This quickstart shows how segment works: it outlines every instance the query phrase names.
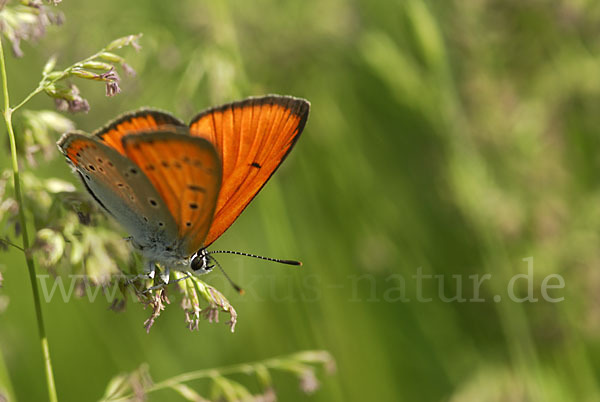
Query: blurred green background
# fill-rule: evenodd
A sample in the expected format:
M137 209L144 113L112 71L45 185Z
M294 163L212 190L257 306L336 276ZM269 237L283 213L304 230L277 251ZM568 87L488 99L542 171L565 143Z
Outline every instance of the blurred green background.
M98 83L77 82L93 109L72 117L78 128L90 132L122 112L148 105L168 110L188 121L199 109L248 96L270 93L289 94L309 99L313 105L306 130L287 161L242 216L213 247L302 260L305 266L298 270L233 256L219 258L229 274L248 291L238 297L217 271L204 279L225 293L240 314L235 334L224 325L202 322L197 333L186 330L180 308L170 305L147 335L142 324L150 312L133 303L123 314L110 311L101 296L92 304L85 298L64 303L58 298L43 306L59 396L64 401L98 400L110 378L147 362L156 381L184 372L266 358L305 349L327 349L337 358L336 375L319 374L321 389L308 398L289 377L275 377L279 400L350 401L599 401L600 305L599 235L600 221L600 113L600 3L591 0L533 1L510 0L442 1L309 0L305 1L130 1L106 0L99 2L64 1L59 7L67 17L64 26L51 29L37 45L23 44L24 58L7 57L11 99L19 100L35 87L46 58L56 53L62 68L91 54L119 36L143 31L142 52L122 52L139 75L123 78L121 95L108 99ZM46 393L30 285L22 254L11 250L0 255L5 284L0 293L10 303L0 315L0 383L7 383L5 371L18 401L45 400ZM538 303L518 303L508 299L507 285L514 274L527 273L527 257L533 257L533 290ZM554 304L543 300L539 288L548 274L561 274L566 286L548 293L565 300ZM60 177L76 182L61 157L35 171L41 177ZM444 275L424 282L422 293L431 302L419 302L414 278L420 267L424 275ZM446 302L438 296L441 282L448 298L458 293L454 275L461 277L464 302ZM473 302L472 275L492 274L479 291L484 302ZM40 94L27 108L52 109L53 101ZM177 400L174 392L152 394L149 400ZM1 150L0 167L8 167L8 148ZM528 290L525 279L516 284L520 296Z

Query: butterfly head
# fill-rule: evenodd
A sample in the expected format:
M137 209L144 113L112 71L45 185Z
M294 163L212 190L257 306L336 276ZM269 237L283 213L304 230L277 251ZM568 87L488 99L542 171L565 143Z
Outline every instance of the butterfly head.
M211 272L215 265L210 263L212 258L209 254L205 248L202 248L195 253L194 253L190 259L190 267L196 274L200 275L205 274Z

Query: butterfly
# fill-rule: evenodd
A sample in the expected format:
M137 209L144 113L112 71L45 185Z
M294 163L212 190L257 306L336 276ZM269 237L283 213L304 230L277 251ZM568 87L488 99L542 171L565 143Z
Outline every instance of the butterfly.
M143 254L147 263L146 270L153 273L157 263L169 268L186 271L190 269L200 274L212 270L206 248L226 231L266 183L294 146L306 124L311 104L306 100L289 96L269 95L262 97L253 97L205 110L196 115L189 125L168 113L152 109L143 109L122 115L90 135L80 131L64 133L57 144L93 199L129 233L132 245ZM286 264L294 261L281 260Z

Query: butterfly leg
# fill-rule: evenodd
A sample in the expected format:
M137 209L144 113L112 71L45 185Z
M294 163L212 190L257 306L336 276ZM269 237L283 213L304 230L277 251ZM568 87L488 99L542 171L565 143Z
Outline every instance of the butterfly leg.
M170 274L170 270L168 267L164 267L162 270L155 261L147 261L144 269L144 273L140 275L144 278L150 278L156 283L157 272L161 282L144 290L142 293L146 293L151 291L157 289L164 287L169 283Z
M144 263L144 268L142 273L136 275L132 275L128 280L128 283L131 284L136 281L139 280L154 279L156 275L156 265L154 262L150 261L146 261L145 265Z
M152 261L148 261L148 262L145 268L145 275L151 279L156 280L157 274L161 281L165 285L169 283L170 274L170 270L169 266L165 267L161 265L159 266L156 262Z
M151 279L154 279L156 275L157 267L155 262L153 261L146 261L146 263L144 267L144 272L142 275L147 277Z
M190 272L185 272L185 276L183 276L175 280L170 282L170 284L173 284L189 278L193 276L194 275ZM162 283L157 285L156 285L149 288L143 291L144 294L153 290L162 288L166 286L166 283Z
M170 276L170 268L168 267L159 266L156 262L152 261L148 261L148 262L145 268L145 275L151 279L155 280L158 272L158 276L164 284L168 284Z
M168 267L164 267L164 268L160 273L160 278L165 285L169 283L170 273L170 268Z

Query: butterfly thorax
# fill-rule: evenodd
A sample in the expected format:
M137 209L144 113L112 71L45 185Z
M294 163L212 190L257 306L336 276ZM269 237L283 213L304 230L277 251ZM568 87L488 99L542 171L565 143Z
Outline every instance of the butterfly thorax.
M142 239L138 239L131 237L130 240L133 247L142 254L147 261L156 262L168 267L178 270L188 270L190 263L190 258L180 245L174 243L170 244L158 233L153 236L146 236Z

